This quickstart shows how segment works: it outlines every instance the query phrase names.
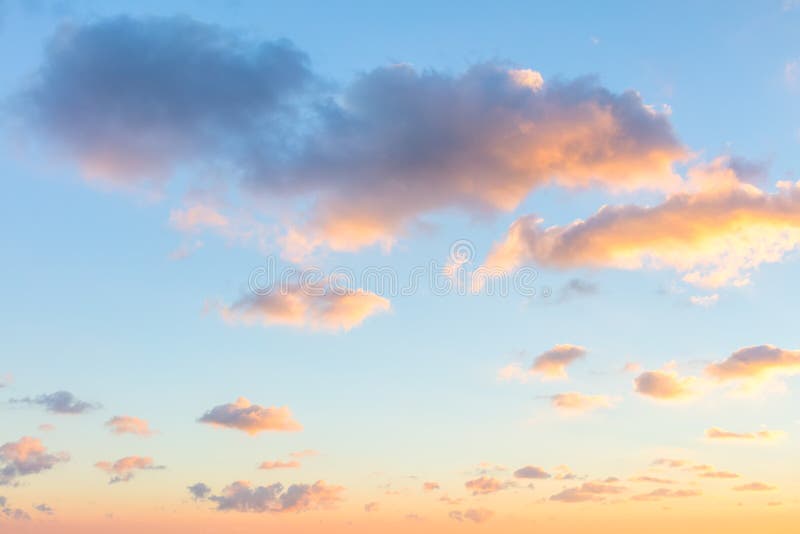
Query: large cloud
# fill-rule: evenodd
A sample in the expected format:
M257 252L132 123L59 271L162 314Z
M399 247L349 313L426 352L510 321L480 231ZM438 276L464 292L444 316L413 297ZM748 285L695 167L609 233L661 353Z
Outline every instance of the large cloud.
M78 399L71 392L65 391L58 391L51 394L44 394L33 398L29 397L18 399L11 399L11 403L24 403L44 406L47 411L60 414L79 414L101 407L96 403L92 403Z
M25 123L63 154L77 161L86 174L121 182L174 175L175 169L189 165L225 165L246 192L286 198L313 209L311 214L291 216L289 239L300 238L311 247L323 243L342 251L374 243L390 243L426 213L452 207L478 213L512 210L534 187L553 182L569 187L600 183L612 188L671 187L678 181L671 164L686 155L665 115L646 105L635 91L613 93L591 78L545 82L537 72L496 63L478 64L457 75L397 64L363 72L339 91L317 81L304 54L285 41L254 43L217 27L182 18L119 18L63 27L49 44L42 66L24 97Z
M179 165L231 153L252 150L278 136L289 102L312 80L306 56L286 41L249 43L230 32L183 17L163 18L141 18L117 17L83 25L63 25L47 47L45 59L25 97L28 122L65 154L75 159L87 175L118 181L166 177Z
M729 381L758 382L779 375L790 375L800 373L800 350L787 350L771 345L760 345L739 349L723 361L710 364L706 369L707 374L720 381Z
M780 261L800 244L800 184L780 183L776 193L768 193L730 176L697 186L699 190L675 194L655 206L624 205L605 206L587 219L560 226L543 227L541 219L533 215L523 216L513 223L504 239L494 247L485 263L487 268L506 270L528 263L560 269L589 267L630 269L653 268L671 268L682 274L685 282L708 288L730 285L742 286L749 283L751 274L760 264ZM721 167L731 164L716 162Z
M217 504L217 510L224 511L253 512L260 513L301 512L332 507L342 499L343 487L328 484L323 481L318 481L313 484L293 484L284 490L283 484L277 483L267 486L261 486L253 487L248 481L237 481L225 487L219 495L213 495L208 498Z
M154 463L153 459L149 457L133 456L128 456L120 459L112 463L105 461L97 462L94 466L111 475L109 484L113 484L123 482L128 482L133 478L136 471L145 470L162 470L166 467Z
M15 442L8 442L0 447L0 485L15 484L18 477L39 473L50 469L59 463L69 461L69 455L63 452L54 454L48 453L46 448L39 439L25 436Z
M300 431L302 427L293 417L288 407L264 407L253 404L244 397L240 397L233 403L219 405L206 412L198 421L203 423L241 430L251 435L266 431Z
M285 325L333 331L342 330L347 331L360 324L369 316L390 310L390 301L380 296L365 290L336 291L331 288L321 288L319 292L303 288L299 285L293 285L284 289L261 295L251 294L243 297L229 306L223 307L220 312L224 320L232 323L259 324L266 326Z

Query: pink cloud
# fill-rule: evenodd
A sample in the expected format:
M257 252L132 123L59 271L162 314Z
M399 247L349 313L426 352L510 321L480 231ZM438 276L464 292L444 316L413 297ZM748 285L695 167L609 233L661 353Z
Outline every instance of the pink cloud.
M294 420L288 407L264 407L253 404L244 397L240 397L234 403L219 405L206 412L198 421L202 423L241 430L251 435L266 431L281 431L292 432L301 430L302 426Z

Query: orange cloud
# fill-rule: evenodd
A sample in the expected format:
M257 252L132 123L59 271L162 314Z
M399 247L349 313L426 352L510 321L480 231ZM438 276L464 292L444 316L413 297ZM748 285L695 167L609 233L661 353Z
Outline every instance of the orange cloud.
M465 483L465 487L473 493L473 495L488 494L497 492L508 487L508 484L501 481L493 477L486 476L482 476L476 479L470 480Z
M531 373L538 374L551 379L567 378L566 368L576 360L585 357L586 351L583 347L569 344L560 344L545 352L536 357L530 370Z
M697 476L704 478L729 479L738 478L741 476L736 473L724 471L715 471L702 469L702 473ZM710 467L710 466L701 466L704 467Z
M736 491L772 491L777 489L777 486L773 486L760 482L754 482L734 487L733 490Z
M479 524L483 523L491 519L494 515L494 511L484 508L478 508L476 509L468 509L464 512L458 511L452 511L447 515L452 519L460 522L466 520Z
M149 436L153 434L149 427L148 422L140 418L129 416L115 416L105 423L105 426L109 427L112 433L119 435L124 434L132 434L142 436Z
M15 442L8 442L0 447L0 486L16 484L16 479L21 476L25 476L35 474L52 469L58 463L66 462L71 458L68 454L63 452L54 454L48 453L46 448L39 439L26 436Z
M264 407L253 404L244 397L240 397L233 403L216 406L199 418L197 422L241 430L251 435L266 431L298 431L303 428L298 422L294 420L288 407Z
M431 491L439 490L440 486L438 482L425 482L423 485L423 490L428 492Z
M784 436L783 432L765 430L753 432L740 433L723 430L717 427L713 427L706 430L705 434L707 438L715 440L730 440L737 441L741 440L746 441L774 441Z
M390 309L390 301L366 290L351 290L336 292L328 288L304 289L296 285L264 295L247 295L230 306L224 306L219 310L224 320L231 323L260 324L264 326L283 325L335 331L340 330L349 330L361 324L367 317Z
M673 480L666 479L648 476L639 476L628 479L631 481L634 482L650 483L657 484L672 484L676 482Z
M610 482L587 482L578 487L568 488L550 497L550 501L555 501L569 503L577 503L591 501L599 501L604 500L607 495L614 495L626 492L627 488L617 485L615 479L610 479Z
M732 381L740 381L750 384L756 384L769 378L781 375L791 375L800 373L800 350L787 350L771 345L760 345L739 349L723 361L710 364L705 370L708 375L721 382Z
M294 460L286 462L280 461L264 461L259 465L259 469L264 470L287 469L301 468L301 462Z
M702 492L698 490L672 490L665 488L660 488L650 492L633 496L631 499L638 501L657 501L666 498L680 498L693 497L702 495Z
M587 395L577 392L568 392L550 396L551 404L557 409L566 413L584 413L603 408L608 408L614 405L610 397L603 395Z
M105 461L97 462L94 466L113 476L108 483L111 484L130 481L134 476L134 472L138 470L161 470L166 468L163 466L155 465L153 459L148 457L130 456L118 460L113 463Z
M681 273L685 282L707 288L731 285L740 286L750 283L750 274L761 264L779 262L800 244L800 184L780 183L777 193L766 193L752 185L733 180L695 192L685 192L673 195L660 204L650 207L633 205L605 206L586 220L577 220L565 226L542 227L542 219L532 215L522 217L513 223L503 240L493 248L484 265L491 269L510 270L522 264L535 263L542 266L561 269L580 268L656 269L669 268Z
M668 368L663 370L647 371L636 377L634 381L634 389L639 394L660 400L676 400L685 399L694 396L697 392L695 388L697 380L695 377L681 377L674 371Z

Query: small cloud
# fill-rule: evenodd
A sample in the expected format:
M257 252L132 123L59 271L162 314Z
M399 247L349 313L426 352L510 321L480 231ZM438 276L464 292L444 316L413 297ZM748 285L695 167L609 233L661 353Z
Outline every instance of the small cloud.
M186 488L190 493L195 501L199 501L204 500L211 494L212 489L204 483L200 482Z
M379 511L380 506L378 502L369 502L364 505L364 511L369 513L371 512L375 512Z
M36 438L25 436L14 442L8 442L0 447L0 485L14 485L18 477L35 474L52 469L55 465L68 461L70 457L67 453L62 452L53 454L49 453L40 440Z
M110 428L111 432L116 435L131 434L145 437L153 435L153 431L149 427L149 423L145 420L136 417L128 416L115 416L105 423L105 426Z
M514 478L527 479L549 479L552 475L548 473L540 467L536 466L529 465L516 470L513 474Z
M679 498L694 497L702 495L702 492L698 490L672 490L665 488L659 488L648 493L636 495L631 498L632 500L641 501L657 501L666 498Z
M475 509L468 509L464 512L460 511L451 511L448 515L449 518L460 522L467 520L479 524L481 524L491 519L494 515L494 511L484 508L477 508Z
M610 397L603 395L588 395L577 392L568 392L557 394L550 397L552 406L564 413L586 413L603 408L609 408L613 406L613 402Z
M259 465L259 469L264 470L287 469L295 469L301 467L301 463L296 460L286 462L280 461L264 461Z
M15 403L23 403L44 406L47 411L59 414L79 414L84 413L90 410L100 408L101 405L84 401L78 399L71 393L67 391L59 391L51 394L40 395L34 398L29 397L18 399L11 399L10 402Z
M318 456L319 452L315 450L309 449L299 451L291 452L289 455L290 457L300 459L308 457Z
M690 398L696 394L695 386L697 381L696 377L681 377L673 370L668 367L662 370L648 371L641 374L634 380L634 388L636 392L642 395L656 399L670 401Z
M636 373L640 372L642 368L640 364L635 362L628 362L624 365L623 370L624 372L635 373Z
M32 507L39 512L48 515L53 515L55 512L53 508L48 505L44 503L39 504L35 505Z
M567 503L577 503L591 501L599 501L604 500L607 495L614 495L626 492L627 488L618 485L614 479L609 479L614 482L587 482L578 487L568 488L550 497L550 501L555 501Z
M166 466L155 465L153 459L149 457L131 456L117 460L113 463L105 461L97 462L94 466L112 476L108 484L113 484L123 482L128 482L134 477L135 471L144 470L163 470Z
M10 520L17 521L28 521L32 519L29 514L23 510L18 508L12 508L8 503L5 497L0 496L0 517L4 517Z
M48 432L54 431L56 427L54 425L45 423L38 426L39 431Z
M765 430L750 432L733 432L724 430L717 427L713 427L706 430L705 434L708 439L715 440L740 441L775 441L785 436L785 432Z
M481 476L479 478L467 481L465 484L466 489L471 490L473 495L482 495L494 493L507 488L509 484L503 482L496 478L487 476Z
M772 491L777 489L777 486L773 486L760 482L754 482L734 487L733 490L736 491Z
M438 482L428 481L430 482L425 482L423 485L423 490L427 492L435 491L440 489L440 486Z
M711 466L696 466L695 470L703 471L697 476L704 478L723 479L731 479L738 478L741 476L736 473L724 471L719 471L709 470Z
M585 297L592 296L598 293L598 289L595 284L589 281L578 278L573 278L559 290L558 302L565 302L577 297Z
M329 508L342 500L343 487L328 484L321 480L311 485L305 484L293 484L284 490L283 484L277 483L267 486L252 487L248 481L237 481L225 487L220 495L210 495L209 500L216 503L218 511L228 511L264 513L302 512L319 509Z
M649 476L639 476L628 479L632 482L650 483L657 484L672 484L676 482L673 480L660 478Z
M792 350L782 349L773 345L760 345L743 348L735 352L725 360L713 363L706 367L705 372L713 378L721 382L738 381L747 386L757 386L769 379L783 375L789 376L800 373L800 350Z
M719 298L719 294L711 294L713 295L697 296L690 296L689 300L691 304L695 306L708 308L714 305L718 302Z
M536 357L530 369L531 373L540 375L548 379L564 379L568 377L566 370L568 366L578 359L585 357L586 353L586 349L580 346L567 344L560 344Z
M678 468L686 466L689 462L686 460L681 459L665 458L657 458L650 464L656 466L663 466L673 468Z
M253 404L243 396L233 403L216 406L204 414L197 422L241 430L252 436L265 431L284 431L289 432L300 431L302 427L293 417L288 407L264 407Z

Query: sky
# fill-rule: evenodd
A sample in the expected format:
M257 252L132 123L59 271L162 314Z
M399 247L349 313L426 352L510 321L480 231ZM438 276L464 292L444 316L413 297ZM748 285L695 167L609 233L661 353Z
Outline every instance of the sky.
M800 5L796 2L333 2L0 0L0 203L0 294L0 531L27 533L250 532L320 533L426 532L794 532L800 515L800 359L795 310L800 232Z

